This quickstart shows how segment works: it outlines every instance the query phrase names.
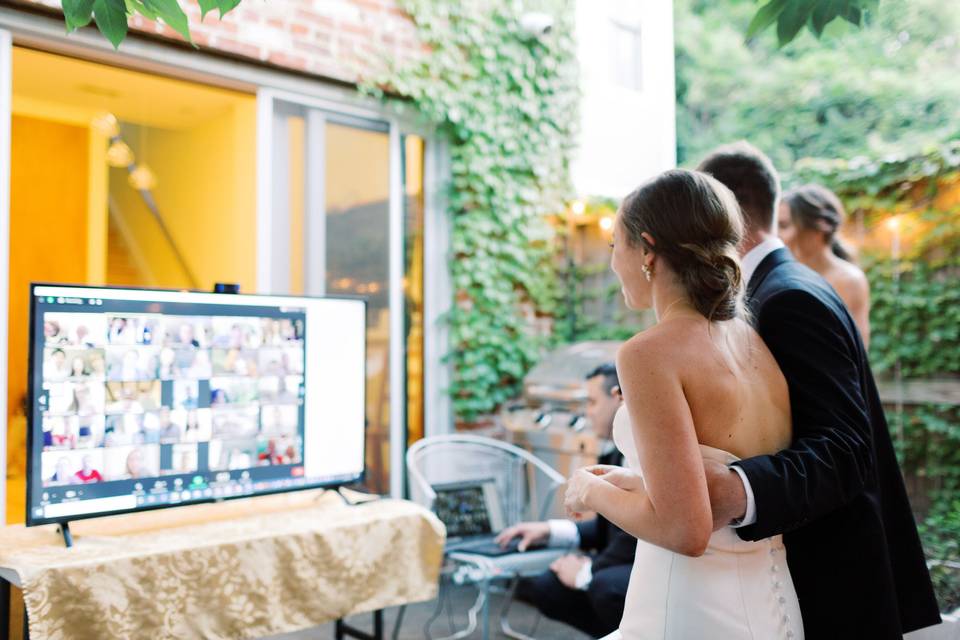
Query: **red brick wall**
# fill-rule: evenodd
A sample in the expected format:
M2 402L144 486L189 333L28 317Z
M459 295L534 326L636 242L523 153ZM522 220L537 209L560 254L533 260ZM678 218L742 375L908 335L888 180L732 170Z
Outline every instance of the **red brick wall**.
M245 0L221 21L216 13L208 14L204 22L200 23L200 10L195 0L189 0L187 9L194 41L203 50L226 53L298 71L349 82L377 71L384 58L403 58L413 56L420 48L413 24L408 16L398 8L394 0ZM138 15L131 20L131 30L181 41L180 36L164 25L152 22ZM23 4L33 4L60 10L60 0L18 0Z

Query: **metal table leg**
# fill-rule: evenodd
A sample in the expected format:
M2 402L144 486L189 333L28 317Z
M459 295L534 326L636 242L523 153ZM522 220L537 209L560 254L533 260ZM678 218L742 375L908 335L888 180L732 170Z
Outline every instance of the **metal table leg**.
M335 623L335 636L336 640L342 640L345 638L355 638L359 640L384 640L383 631L383 610L378 610L373 612L374 630L372 634L357 629L346 624L342 619L338 619Z
M2 629L0 637L6 640L10 640L10 635L11 599L10 583L0 578L0 629Z
M481 640L489 640L490 626L490 606L489 602L490 588L490 578L486 578L480 582L479 588L483 591L484 596L481 617Z

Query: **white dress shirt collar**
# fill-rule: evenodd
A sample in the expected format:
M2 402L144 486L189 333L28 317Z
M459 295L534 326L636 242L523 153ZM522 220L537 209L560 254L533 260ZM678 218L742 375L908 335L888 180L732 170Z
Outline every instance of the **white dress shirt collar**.
M771 253L786 246L779 237L772 236L766 239L744 255L741 261L741 273L743 282L747 285L762 261Z

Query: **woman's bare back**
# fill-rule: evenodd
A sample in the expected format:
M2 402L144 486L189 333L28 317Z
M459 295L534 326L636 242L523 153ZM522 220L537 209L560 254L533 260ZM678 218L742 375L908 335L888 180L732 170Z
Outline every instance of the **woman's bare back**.
M779 451L790 443L792 431L788 386L772 355L754 329L746 322L738 319L717 323L710 323L702 317L682 317L650 329L647 338L672 344L675 360L669 365L678 372L691 413L698 441L702 444L727 451L741 458Z

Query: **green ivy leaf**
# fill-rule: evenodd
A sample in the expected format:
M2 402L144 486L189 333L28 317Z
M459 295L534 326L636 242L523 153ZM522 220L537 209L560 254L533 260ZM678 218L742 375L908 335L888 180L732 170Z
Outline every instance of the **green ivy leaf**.
M62 4L64 13L67 31L72 32L78 28L88 25L91 21L93 17L94 0L63 0Z
M204 19L208 12L220 8L220 4L219 0L198 0L199 5L201 9L201 21Z
M98 28L117 50L128 32L127 15L125 9L125 5L122 0L94 0L93 9L94 19Z
M854 6L848 6L841 14L844 19L855 26L860 26L862 21L863 13L860 7Z
M142 0L145 7L159 16L162 21L173 29L182 36L187 41L192 43L187 16L180 6L178 0Z
M219 15L221 19L234 8L239 5L240 0L198 0L201 10L201 20L203 20L207 13L215 9L219 11Z
M808 21L814 8L814 3L810 2L802 2L798 0L794 0L783 11L778 18L777 25L777 32L779 45L783 47L794 39L801 29Z
M126 0L128 14L139 13L148 19L155 21L159 19L159 14L146 7L141 0Z
M236 7L238 6L241 0L217 0L218 5L221 19L228 13Z
M770 2L759 9L751 21L747 29L746 35L746 39L751 39L774 23L787 4L788 0L771 0Z
M817 38L821 38L824 28L839 15L839 7L834 0L819 0L811 15L810 23L810 27Z

